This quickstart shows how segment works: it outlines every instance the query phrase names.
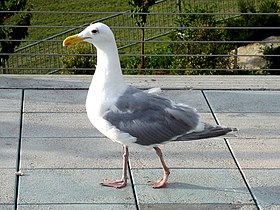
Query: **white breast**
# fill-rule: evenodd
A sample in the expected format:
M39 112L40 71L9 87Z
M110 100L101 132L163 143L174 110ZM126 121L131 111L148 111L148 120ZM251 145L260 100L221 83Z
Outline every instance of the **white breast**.
M120 93L124 92L126 90L120 91L113 91L109 94L105 94L104 91L98 91L98 89L90 89L95 87L90 87L89 91L87 96L86 105L87 114L88 118L94 127L97 129L104 135L113 141L120 143L124 145L130 145L136 141L136 138L127 133L121 131L114 126L106 120L103 117L106 111L111 110L114 106ZM117 92L118 94L115 93Z

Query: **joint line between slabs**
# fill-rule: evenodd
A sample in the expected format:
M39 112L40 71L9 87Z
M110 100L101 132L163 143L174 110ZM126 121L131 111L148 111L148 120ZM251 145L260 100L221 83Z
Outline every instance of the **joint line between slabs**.
M139 205L137 194L135 186L135 184L131 168L130 160L129 159L127 163L128 167L129 175L131 181L132 189L133 194L135 203L136 210L140 210Z
M23 118L24 98L24 94L25 92L23 88L22 91L21 103L20 116L20 121L19 136L18 140L17 155L16 168L16 172L18 172L20 168L21 154L22 135L23 123ZM15 179L15 187L14 204L14 209L16 210L18 209L18 205L19 189L19 182L20 176L16 176Z
M250 185L241 166L238 161L231 146L229 142L225 137L224 139L225 143L236 165L246 186L249 192L253 199L255 204L258 209L259 210L261 210L262 209L255 195L254 194ZM214 111L211 106L210 102L207 97L203 90L201 90L201 92L204 98L205 99L208 106L212 115L213 116L215 121L217 125L221 125L220 124L217 117L214 112Z

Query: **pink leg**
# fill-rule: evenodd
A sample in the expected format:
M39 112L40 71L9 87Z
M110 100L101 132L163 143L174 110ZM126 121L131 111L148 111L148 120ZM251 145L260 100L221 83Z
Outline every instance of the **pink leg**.
M100 184L104 186L118 188L122 188L126 186L127 185L127 181L128 177L127 172L128 154L129 156L128 147L126 146L124 146L123 161L123 174L121 180L110 180L106 179L101 183Z
M163 176L160 180L152 182L152 187L155 188L161 188L165 186L168 180L168 179L170 172L169 168L166 165L163 159L163 156L160 148L158 147L154 147L155 151L159 158L163 168Z

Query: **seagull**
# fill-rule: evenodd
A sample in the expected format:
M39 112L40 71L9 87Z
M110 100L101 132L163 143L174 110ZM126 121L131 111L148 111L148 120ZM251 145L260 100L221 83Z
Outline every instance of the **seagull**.
M110 139L123 145L123 168L121 180L115 180L105 179L100 185L117 188L122 188L126 186L128 177L127 171L128 163L129 147L134 145L153 148L159 158L163 171L163 175L161 179L151 182L153 188L161 188L166 186L170 172L169 168L165 163L162 152L159 146L165 143L175 141L187 141L217 137L237 130L234 128L229 128L216 125L211 125L203 121L201 117L195 109L181 103L176 103L173 101L159 96L148 91L143 91L134 87L127 85L122 74L116 42L113 33L109 27L102 23L95 23L90 25L78 34L67 37L63 42L63 46L69 46L81 42L86 42L94 45L97 50L97 62L96 69L89 88L86 103L86 108L88 117L93 126Z

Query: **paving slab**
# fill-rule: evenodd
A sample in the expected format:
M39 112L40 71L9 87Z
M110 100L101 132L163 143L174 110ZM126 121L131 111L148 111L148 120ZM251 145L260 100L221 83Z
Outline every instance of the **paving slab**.
M22 90L18 89L0 89L0 110L1 112L5 111L12 112L20 112L21 110L22 92Z
M61 205L18 205L18 210L28 210L32 209L49 210L93 210L136 210L136 205L132 204L65 204Z
M122 155L123 151L121 145L110 140L106 138L22 138L21 157L21 163L20 167L23 169L55 168L122 168Z
M140 205L155 204L209 204L217 204L248 205L252 205L254 204L251 196L242 179L238 170L230 169L190 169L187 168L183 169L174 169L170 178L169 182L166 187L159 190L153 188L147 183L152 180L157 180L162 175L162 171L158 169L134 169L133 174L138 201Z
M280 175L280 169L273 169L267 168L265 169L245 169L244 172L248 180L253 192L261 206L262 206L266 207L263 209L277 209L280 207L280 178L279 173ZM278 207L278 208L274 208L274 207Z
M234 89L245 90L243 89L250 90L254 89L257 90L279 90L280 77L276 75L226 75L125 75L124 78L128 83L141 88L162 87L172 89L172 88L177 89L179 88L184 89L225 89L230 90ZM73 88L88 88L92 78L92 75L1 75L0 80L0 88L28 88L26 89L35 88L47 88L51 89L58 88L62 88L66 89Z
M239 130L238 134L238 138L260 138L267 139L269 138L274 139L278 139L280 135L280 122L279 124L280 117L280 113L216 113L216 115L220 123L221 124L225 126L238 128Z
M0 137L19 137L20 125L20 113L12 112L0 112Z
M101 186L99 183L105 178L119 178L121 174L121 169L110 170L94 169L39 169L37 170L25 170L22 172L26 175L20 177L19 194L18 204L20 205L49 204L68 204L72 203L79 204L134 204L134 197L129 179L127 188L119 189L115 189Z
M103 137L103 135L94 128L88 119L86 113L24 113L23 118L23 127L22 136L25 137Z
M269 139L258 138L254 139L229 139L230 144L238 161L242 168L253 168L257 169L264 168L269 168L280 169L280 139Z
M0 88L11 88L32 89L30 88L37 89L48 88L52 89L57 88L82 88L89 87L89 83L91 80L92 76L90 75L65 75L61 77L58 75L7 75L9 74L4 75L2 74L0 78Z
M264 205L266 204L262 205L262 209L269 210L279 210L280 209L280 205Z
M209 100L211 106L215 113L219 112L226 113L261 113L265 112L274 113L280 113L280 91L218 91L214 91L210 90L208 91L204 91L208 100Z
M24 173L19 182L19 209L135 209L134 198L130 182L127 188L119 190L99 186L99 182L104 178L121 178L122 146L104 138L88 121L84 107L87 90L92 76L62 76L28 75L8 76L0 77L0 86L5 86L0 91L0 209L13 209L15 184L15 167L19 134L22 90L16 88L25 88L22 142L20 168ZM183 76L169 77L153 76L126 76L125 78L129 83L141 88L160 87L164 89L160 94L177 102L184 103L196 108L211 123L215 123L201 91L203 90L221 124L240 128L240 135L236 138L229 138L229 142L256 197L263 209L280 209L279 152L280 87L279 82L280 77L225 76ZM153 190L146 182L160 178L162 173L158 159L153 149L146 149L131 148L130 159L137 197L141 209L257 209L231 157L223 139L172 143L162 146L167 165L171 167L171 176L166 189Z
M22 142L21 157L21 168L27 169L40 168L104 168L104 166L111 168L117 168L121 166L122 162L122 146L106 138L23 138ZM171 168L183 168L187 167L196 168L235 168L235 165L223 139L218 140L206 140L187 142L179 142L169 143L161 147L166 161ZM149 148L132 148L130 150L130 156L131 166L134 168L156 168L160 167L158 159L153 149Z
M4 168L14 168L15 170L16 166L17 152L19 138L1 138L0 136L0 170Z
M215 140L205 140L185 142L172 142L167 144L160 147L162 151L167 165L173 170L173 168L237 168L228 149L225 144L223 138ZM161 168L160 162L153 148L148 149L144 149L130 148L130 162L132 168Z
M10 204L4 205L0 204L0 209L3 210L11 210L15 209L14 205L12 204L8 205Z
M0 207L0 209L2 205L8 205L8 207L14 204L14 198L15 188L14 190L15 184L15 170L13 169L0 169Z
M85 104L87 92L87 90L26 90L24 100L25 101L24 106L24 112L86 112L85 108Z
M257 210L257 208L255 205L239 204L140 204L140 209L143 210L172 210L170 209L184 210L188 209L193 210L232 210L236 209L245 210Z

